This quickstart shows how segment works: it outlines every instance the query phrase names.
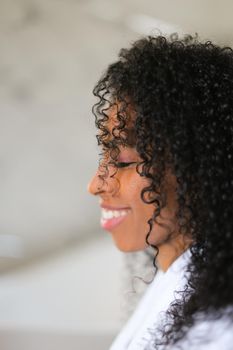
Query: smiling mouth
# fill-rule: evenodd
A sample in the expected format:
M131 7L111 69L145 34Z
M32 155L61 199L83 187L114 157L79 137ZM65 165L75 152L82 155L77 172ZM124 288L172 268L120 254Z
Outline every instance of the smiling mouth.
M130 210L129 209L115 210L109 210L105 208L102 208L101 213L101 217L100 224L101 222L101 227L106 230L110 230L114 228L122 222L128 214Z

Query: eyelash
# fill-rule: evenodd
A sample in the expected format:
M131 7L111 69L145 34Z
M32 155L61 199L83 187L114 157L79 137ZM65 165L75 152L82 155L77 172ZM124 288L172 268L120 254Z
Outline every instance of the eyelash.
M115 166L118 168L123 168L127 167L132 164L136 164L136 162L118 162L114 164L116 165Z

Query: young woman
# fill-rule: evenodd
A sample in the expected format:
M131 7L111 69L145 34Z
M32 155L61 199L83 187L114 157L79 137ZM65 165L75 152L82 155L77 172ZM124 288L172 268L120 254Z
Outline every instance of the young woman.
M208 41L203 43L190 36L180 39L174 35L167 39L161 36L144 38L134 43L131 48L121 50L118 61L110 65L94 89L94 94L99 99L93 109L98 130L97 139L102 152L98 170L89 185L89 191L100 199L102 228L110 232L118 248L127 252L144 250L150 245L154 250L155 276L132 316L112 345L111 350L174 349L233 349L233 159L233 53L230 48L217 46Z

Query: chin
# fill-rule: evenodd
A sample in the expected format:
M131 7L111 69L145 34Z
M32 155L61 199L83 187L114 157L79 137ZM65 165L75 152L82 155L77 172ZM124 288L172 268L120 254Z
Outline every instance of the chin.
M116 242L115 240L115 244L118 249L122 252L128 253L129 252L134 252L141 251L145 249L145 246L142 247L136 246L132 244L126 244L124 241L124 245L122 242Z

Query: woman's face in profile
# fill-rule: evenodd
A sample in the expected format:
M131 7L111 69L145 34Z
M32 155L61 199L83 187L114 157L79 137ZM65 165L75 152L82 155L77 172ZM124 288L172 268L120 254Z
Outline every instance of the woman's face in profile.
M121 146L117 161L117 169L112 169L110 164L108 168L109 172L107 177L104 183L100 177L100 170L99 168L89 184L88 189L91 194L99 196L99 201L101 209L101 224L102 228L110 232L116 245L120 250L125 252L142 250L146 248L146 236L149 230L149 226L147 222L152 216L155 208L152 204L147 204L143 202L140 195L143 188L148 185L148 181L145 177L141 177L136 170L136 164L141 160L135 148ZM169 183L167 187L167 205L161 210L161 214L157 219L158 223L155 223L149 238L149 242L161 248L166 242L170 232L177 229L175 214L177 207L174 176L169 175ZM116 112L112 111L110 115L109 124L110 132L116 124ZM166 225L166 227L160 226L159 223ZM114 177L110 177L112 173L115 173Z

